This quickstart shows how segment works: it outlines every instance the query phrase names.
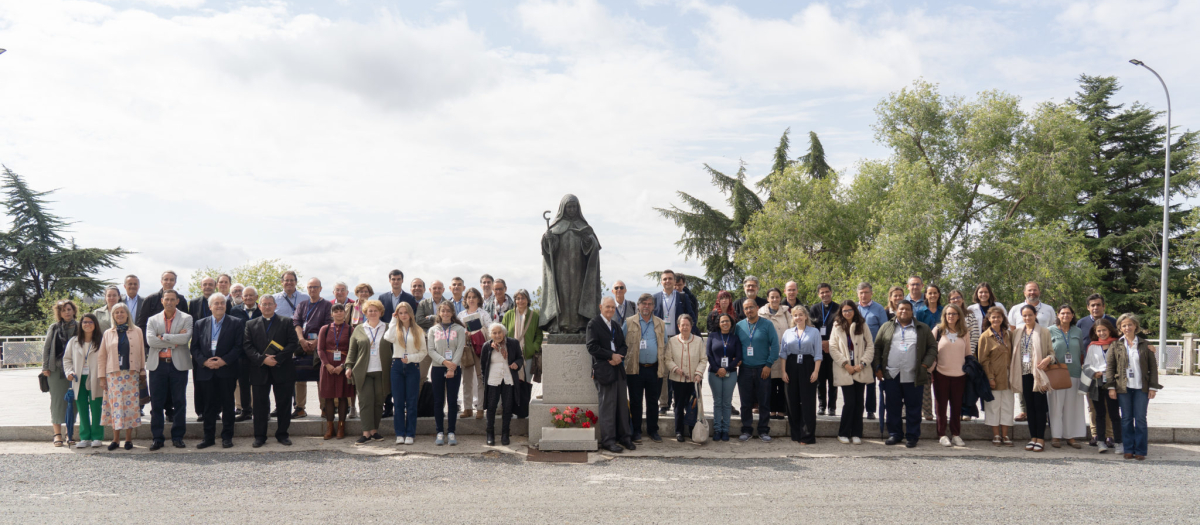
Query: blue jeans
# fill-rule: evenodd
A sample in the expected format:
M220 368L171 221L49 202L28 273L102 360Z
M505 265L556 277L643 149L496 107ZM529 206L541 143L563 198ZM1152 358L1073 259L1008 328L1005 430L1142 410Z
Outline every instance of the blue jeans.
M880 387L883 392L886 403L886 414L888 435L897 437L901 436L901 411L903 405L905 425L904 439L910 442L915 442L920 438L921 416L921 407L925 385L918 386L914 383L902 383L897 379L885 379L880 382Z
M151 396L151 429L154 442L164 442L165 409L168 403L175 408L172 420L171 437L173 441L183 439L186 431L186 390L190 372L177 370L173 363L160 362L157 369L148 372L148 386Z
M1125 453L1143 456L1147 456L1148 440L1148 431L1146 419L1149 398L1147 393L1140 389L1129 389L1126 394L1118 394L1118 401L1120 408L1123 443Z
M449 417L448 432L454 433L456 429L456 420L458 413L458 394L463 371L461 367L456 370L453 378L448 379L444 376L448 369L443 366L432 366L431 371L431 381L434 398L434 413L436 430L439 434L444 432L445 409L448 402L449 406Z
M714 432L729 432L731 418L732 398L737 381L736 375L728 372L724 378L718 377L714 372L709 372L708 376L713 399L713 406L712 410L714 421Z
M391 394L394 401L394 429L396 437L415 437L415 433L417 418L417 408L420 384L420 365L416 363L405 364L399 359L394 359L390 370Z

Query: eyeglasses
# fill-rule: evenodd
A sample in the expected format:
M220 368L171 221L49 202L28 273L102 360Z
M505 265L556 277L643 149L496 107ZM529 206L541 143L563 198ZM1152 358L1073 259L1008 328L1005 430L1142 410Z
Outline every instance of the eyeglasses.
M613 289L616 290L624 290L627 288L623 286L614 286Z

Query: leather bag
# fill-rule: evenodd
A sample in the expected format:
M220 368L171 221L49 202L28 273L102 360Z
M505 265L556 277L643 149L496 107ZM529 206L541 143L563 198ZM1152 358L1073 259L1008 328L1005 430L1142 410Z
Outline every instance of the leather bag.
M1071 378L1068 369L1068 365L1064 364L1053 364L1048 366L1045 372L1048 378L1051 390L1064 390L1072 387Z

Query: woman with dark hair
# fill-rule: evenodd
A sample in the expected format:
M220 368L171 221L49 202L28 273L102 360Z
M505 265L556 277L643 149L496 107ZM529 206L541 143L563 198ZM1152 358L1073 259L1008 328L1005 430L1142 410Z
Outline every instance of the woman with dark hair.
M706 328L709 333L720 333L721 329L719 319L722 314L727 314L736 320L737 316L733 307L734 298L729 291L723 290L717 293L713 308L707 318Z
M1048 402L1046 394L1050 387L1048 377L1045 372L1046 367L1055 362L1055 356L1052 348L1048 329L1039 325L1037 321L1037 310L1034 306L1027 304L1021 308L1020 313L1025 324L1023 328L1017 331L1012 360L1009 366L1020 372L1020 378L1028 413L1028 424L1031 440L1025 447L1026 451L1043 452L1045 445L1045 429L1047 420Z
M944 309L942 320L934 330L938 343L936 367L933 373L937 423L937 431L940 443L944 446L966 446L961 437L961 402L966 381L963 369L966 356L970 354L969 337L963 309L957 305L951 304Z
M985 424L991 427L993 432L993 445L998 446L1013 446L1011 431L1013 425L1014 391L1021 377L1011 367L1013 352L1013 334L1008 325L1007 314L1001 305L991 307L986 313L988 326L981 335L978 358L983 369L989 380L989 385L992 390L994 400L985 404Z
M512 295L515 306L504 314L503 321L508 334L519 342L525 363L518 371L519 381L516 404L516 415L519 419L528 417L529 405L532 394L533 381L540 382L540 356L543 333L539 326L539 312L530 308L531 300L528 290L520 289Z
M917 320L927 325L932 330L940 323L943 311L942 294L939 287L930 283L926 288L925 296L926 304L916 309L914 316ZM923 387L922 415L928 421L934 420L932 397L933 381L927 386Z
M707 344L707 356L709 364L708 376L713 397L713 420L714 441L728 441L732 410L732 399L737 378L738 365L741 361L742 347L739 339L734 332L734 314L722 312L718 314L718 330L709 332ZM723 292L729 297L728 292Z
M78 309L72 300L60 300L54 306L55 321L48 329L43 348L43 361L42 375L47 377L50 388L52 424L55 432L53 443L55 447L63 446L62 426L65 421L67 407L66 394L71 385L64 373L63 361L68 341L77 335L78 324L75 319Z
M1095 410L1094 424L1096 429L1094 433L1098 441L1098 453L1105 453L1122 441L1120 413L1117 400L1109 398L1104 386L1111 378L1105 377L1107 370L1107 353L1112 349L1118 333L1114 325L1106 318L1102 317L1092 325L1090 337L1091 342L1088 347L1081 373L1081 380L1089 383L1088 395L1092 402ZM1105 437L1111 433L1112 437Z
M855 302L847 300L841 305L829 341L829 355L833 362L834 385L841 387L844 401L838 438L841 443L848 444L852 442L857 445L862 443L864 400L865 385L875 380L871 366L873 360L874 344L871 334Z
M320 328L318 338L317 355L321 364L321 370L318 381L318 392L321 403L322 414L326 421L325 440L332 439L335 434L338 439L345 438L345 422L354 388L344 374L347 363L350 343L353 330L348 322L347 304L334 304L331 308L332 323ZM335 413L338 418L336 429L334 419Z
M466 329L456 315L454 305L448 300L443 300L438 304L435 324L428 330L426 346L433 363L430 371L432 388L434 393L434 416L437 433L434 445L441 446L447 443L452 446L457 445L455 433L458 404L457 400L461 379L460 367L466 345L467 335ZM449 410L448 429L445 424L447 403Z
M95 373L99 370L98 365L99 345L101 336L100 323L96 315L89 313L84 315L80 321L78 334L69 341L63 359L63 370L77 396L77 405L79 417L80 440L75 448L99 447L103 445L104 430L101 424L103 400L99 386L100 376Z
M1052 390L1047 394L1049 407L1048 413L1053 447L1061 449L1061 440L1065 437L1069 446L1078 449L1082 448L1081 444L1076 442L1076 438L1082 439L1086 434L1086 404L1080 388L1080 378L1082 370L1082 331L1076 324L1077 318L1071 305L1065 304L1058 308L1057 324L1049 329L1053 349L1056 361L1067 365L1072 384L1072 388L1060 390Z
M996 301L991 285L986 282L981 282L974 289L972 304L966 307L968 320L973 316L976 321L981 334L989 324L987 317L989 312L992 307L999 307L1007 312L1004 305ZM978 346L973 346L977 356Z

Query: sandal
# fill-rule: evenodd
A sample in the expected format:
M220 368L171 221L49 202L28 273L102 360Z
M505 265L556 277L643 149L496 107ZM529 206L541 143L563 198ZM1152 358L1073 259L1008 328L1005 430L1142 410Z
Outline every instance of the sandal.
M54 434L53 446L57 447L61 447L63 446L63 442L61 436L61 434Z
M1067 441L1067 445L1073 448L1077 449L1081 449L1082 445L1074 440L1073 439Z
M1038 453L1043 452L1044 449L1043 445L1039 443L1035 443L1034 446L1033 451Z
M1001 446L1002 442L1001 438L998 434L993 437L992 443L996 446Z
M1051 445L1055 448L1061 448L1061 441L1058 439L1053 439Z
M1013 447L1014 445L1012 439L1006 436L1002 438L1003 445L1009 447Z
M1025 446L1025 450L1028 451L1032 451L1036 445L1038 444L1030 440Z

